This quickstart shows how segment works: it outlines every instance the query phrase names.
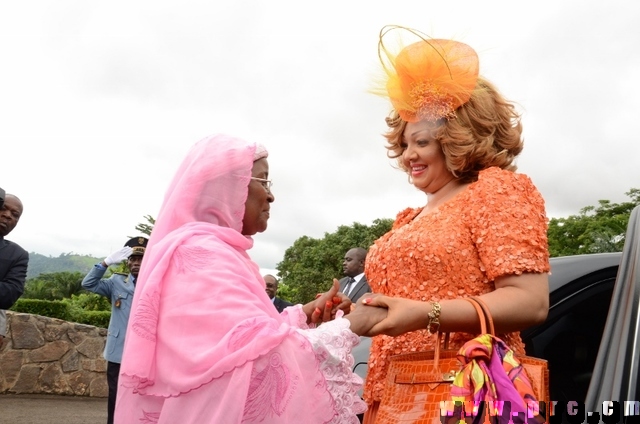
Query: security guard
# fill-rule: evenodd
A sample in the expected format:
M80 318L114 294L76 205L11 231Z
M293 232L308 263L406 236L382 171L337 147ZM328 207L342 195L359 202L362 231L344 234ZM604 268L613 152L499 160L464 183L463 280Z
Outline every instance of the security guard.
M118 380L127 326L132 304L136 281L148 241L146 237L134 237L125 243L124 247L112 253L101 262L95 265L82 281L83 288L106 297L111 300L111 315L104 355L107 362L107 378L109 390L108 403L108 424L112 424L115 406ZM110 265L118 265L126 260L130 274L115 273L107 279L101 279Z

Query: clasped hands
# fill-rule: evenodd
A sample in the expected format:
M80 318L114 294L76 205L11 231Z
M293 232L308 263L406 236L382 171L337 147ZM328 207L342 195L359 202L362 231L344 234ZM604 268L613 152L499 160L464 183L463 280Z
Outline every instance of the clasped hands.
M352 303L347 296L339 292L339 281L334 278L332 287L327 292L319 294L314 301L308 303L302 307L308 318L307 322L317 324L334 319L338 310L344 311L345 317L351 323L350 327L353 332L361 336L373 336L381 334L396 335L423 328L422 324L425 302L414 301L407 299L389 297L378 294L367 293L361 297L357 303Z
M307 323L319 324L323 322L327 322L334 319L338 310L342 310L345 314L349 314L352 304L349 298L342 293L339 293L339 281L334 278L332 287L327 292L318 294L314 300L302 306L307 316Z

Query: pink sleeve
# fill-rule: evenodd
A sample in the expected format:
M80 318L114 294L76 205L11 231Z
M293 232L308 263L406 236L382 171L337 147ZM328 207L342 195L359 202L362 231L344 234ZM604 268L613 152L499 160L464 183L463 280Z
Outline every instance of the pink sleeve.
M307 315L303 312L301 304L297 304L286 308L280 313L280 317L289 325L297 328L304 329L308 329L314 327L313 323L311 326L307 325Z
M352 354L352 348L360 343L360 338L349 329L350 325L349 321L343 318L341 312L335 320L322 324L318 328L297 331L310 342L319 363L320 369L326 380L329 392L334 400L338 414L331 423L348 423L359 424L356 414L364 413L368 408L357 392L362 388L363 381L359 376L352 372L354 361Z

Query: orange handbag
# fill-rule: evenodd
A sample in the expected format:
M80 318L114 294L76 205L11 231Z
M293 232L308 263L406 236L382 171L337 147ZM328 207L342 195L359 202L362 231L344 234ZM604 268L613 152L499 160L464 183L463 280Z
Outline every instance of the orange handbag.
M411 353L396 355L390 358L382 399L376 411L369 411L374 414L366 417L366 422L378 424L396 424L400 423L425 424L441 423L441 402L451 399L450 391L455 376L463 367L457 357L458 349L448 349L449 333L444 336L444 349L439 348L442 336L439 331L437 335L438 340L433 351ZM517 359L523 366L531 382L537 401L548 401L548 370L547 361L518 354ZM484 302L477 298L466 298L474 306L480 318L481 334L486 334L488 325L490 334L495 335L492 319Z

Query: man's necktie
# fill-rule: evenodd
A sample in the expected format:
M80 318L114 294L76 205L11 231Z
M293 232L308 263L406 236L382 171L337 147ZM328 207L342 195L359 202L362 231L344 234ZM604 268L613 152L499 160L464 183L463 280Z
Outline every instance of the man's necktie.
M355 280L353 277L349 277L349 279L346 285L345 286L344 295L345 293L348 297L349 296L351 291L355 285Z

